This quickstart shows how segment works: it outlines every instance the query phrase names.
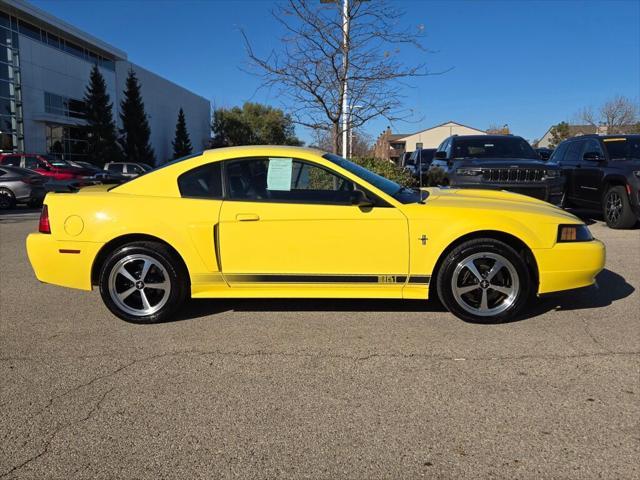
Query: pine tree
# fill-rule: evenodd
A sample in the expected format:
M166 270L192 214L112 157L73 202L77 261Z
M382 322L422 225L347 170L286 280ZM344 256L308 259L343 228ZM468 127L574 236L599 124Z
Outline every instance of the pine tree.
M97 166L101 167L108 162L121 160L121 153L117 143L116 128L113 118L112 107L109 96L106 90L106 84L104 78L95 64L90 75L90 80L84 94L85 110L87 125L85 129L87 140L87 160Z
M175 159L188 155L192 153L192 147L189 135L186 126L185 116L182 108L180 108L178 115L175 133L175 138L172 143L174 152L172 157Z
M150 144L150 129L141 94L140 85L133 69L130 69L126 82L126 88L124 92L124 98L121 103L121 111L120 116L122 123L122 129L120 129L120 142L125 160L132 162L139 162L151 165L155 165L155 155L153 149Z

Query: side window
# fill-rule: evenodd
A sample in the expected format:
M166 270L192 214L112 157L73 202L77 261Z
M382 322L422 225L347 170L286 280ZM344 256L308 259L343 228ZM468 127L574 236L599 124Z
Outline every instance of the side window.
M13 156L6 156L2 163L5 165L14 166L20 166L20 160L21 160L20 156L16 155L11 155Z
M178 185L180 193L182 197L217 199L222 198L222 189L221 166L221 162L214 162L193 169L180 175L178 179Z
M122 173L123 169L123 164L116 164L112 163L108 165L108 171L114 173Z
M144 171L140 166L132 164L127 164L127 173L131 173L140 174L144 173Z
M579 162L581 154L583 143L582 141L572 141L571 143L570 141L564 158L566 163L575 164Z
M230 199L301 203L326 204L339 204L350 205L353 197L352 192L356 189L354 183L335 174L320 166L305 162L288 158L257 158L228 162L225 169L228 187L228 195Z
M44 165L39 161L37 157L33 156L26 156L25 159L25 168L30 169L35 169L39 167L43 167Z
M562 142L557 146L549 160L553 162L563 163L565 154L567 150L569 143L567 142Z
M585 145L580 156L580 160L582 160L583 155L588 152L596 153L602 158L606 157L602 148L599 141L595 139L590 139L585 142Z
M452 154L453 142L452 138L449 138L446 142L444 146L444 151L446 152L447 156L448 159L452 158Z

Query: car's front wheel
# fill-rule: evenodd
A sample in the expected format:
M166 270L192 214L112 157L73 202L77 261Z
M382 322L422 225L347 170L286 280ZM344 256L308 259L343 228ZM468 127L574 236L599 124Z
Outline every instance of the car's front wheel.
M607 190L603 198L603 215L608 226L614 229L627 229L633 227L637 220L632 210L626 190L624 186L613 186Z
M532 286L531 275L527 266L520 255L510 246L498 240L486 238L467 241L451 251L444 260L437 274L436 285L439 297L444 306L452 313L463 320L478 323L499 323L513 319L521 312L531 297Z
M175 254L163 244L155 242L134 242L120 247L109 254L100 270L99 283L100 293L105 304L113 314L124 320L135 323L154 323L169 320L182 304L188 293L187 274Z
M0 209L10 209L14 207L16 202L15 203L15 198L12 191L6 188L0 188Z

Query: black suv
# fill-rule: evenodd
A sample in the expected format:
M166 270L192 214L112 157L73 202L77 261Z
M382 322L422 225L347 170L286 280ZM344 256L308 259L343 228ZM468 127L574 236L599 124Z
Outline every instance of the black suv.
M543 161L525 139L518 136L506 135L473 135L455 136L446 138L438 148L428 174L430 185L449 185L458 187L506 190L531 196L558 205L562 203L564 181L559 166L551 161Z
M418 148L410 154L408 158L404 162L404 167L414 178L419 179L421 173L426 186L426 175L430 165L435 155L436 149L428 149Z
M605 136L585 135L566 140L558 145L550 161L559 163L567 179L566 204L590 208L601 208L608 227L621 229L633 227L640 216L639 197L640 193L640 135L611 135Z

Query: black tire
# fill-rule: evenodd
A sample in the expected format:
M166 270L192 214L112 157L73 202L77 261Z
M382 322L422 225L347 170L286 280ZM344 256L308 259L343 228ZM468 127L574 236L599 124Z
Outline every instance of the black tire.
M12 191L7 188L2 187L0 190L0 209L10 209L14 208L16 204L14 195Z
M533 292L532 276L521 255L508 245L500 241L488 237L466 241L452 250L445 258L436 275L436 289L441 302L449 311L462 320L475 323L500 323L512 320L517 317L530 300ZM488 282L487 277L498 260L504 266L497 269ZM476 271L482 278L477 277L465 264L472 262ZM459 293L465 289L469 289L468 293ZM454 277L457 289L454 294ZM501 288L501 292L493 288Z
M143 324L150 324L171 320L173 315L182 305L189 294L188 273L182 262L166 245L156 242L139 241L121 246L109 254L102 265L99 276L99 288L104 303L113 314L127 322ZM144 278L140 278L142 270L147 262L151 263ZM123 295L132 290L124 299L117 300L118 294ZM123 268L130 274L131 280L121 273ZM143 301L143 296L150 308L146 310ZM168 288L164 288L165 280L169 283ZM160 288L151 287L147 285L164 286Z
M32 199L26 204L31 208L37 208L41 207L43 203L43 199Z
M631 208L628 195L624 186L611 186L606 192L603 198L602 205L603 216L608 226L613 229L628 229L633 227L636 223L637 219Z

